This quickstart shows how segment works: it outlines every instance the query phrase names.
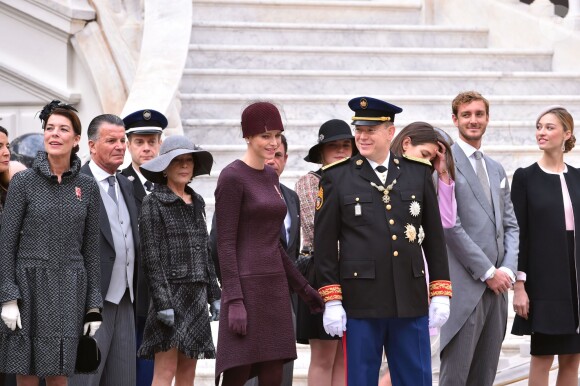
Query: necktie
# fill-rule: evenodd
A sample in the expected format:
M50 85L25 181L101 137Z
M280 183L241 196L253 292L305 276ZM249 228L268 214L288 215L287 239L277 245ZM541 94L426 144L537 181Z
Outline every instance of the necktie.
M491 198L491 192L489 182L484 168L482 156L484 155L479 151L475 151L474 156L476 160L476 173L487 199L490 204L492 203Z
M118 204L117 196L116 195L115 186L116 180L115 176L110 176L106 178L109 184L108 193L115 203L116 204Z
M145 181L144 185L147 192L152 192L154 187L153 183L149 181Z
M379 173L379 177L383 185L384 183L385 185L387 175L386 173L388 169L385 166L381 165L380 165L375 168L375 170Z

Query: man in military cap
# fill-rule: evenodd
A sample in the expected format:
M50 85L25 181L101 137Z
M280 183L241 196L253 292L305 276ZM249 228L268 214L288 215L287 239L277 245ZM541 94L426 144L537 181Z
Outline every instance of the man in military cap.
M389 149L395 130L393 123L396 114L402 111L400 107L369 97L351 99L349 106L354 112L355 142L360 154L327 166L323 170L316 206L314 241L316 256L315 262L320 285L319 291L326 303L323 319L324 327L328 334L342 336L346 343L348 384L362 386L377 384L383 349L387 355L394 385L432 385L430 346L428 327L440 327L449 316L449 299L451 292L446 250L436 195L432 181L430 168L422 162L394 156ZM430 282L427 289L422 248L429 268Z
M162 131L167 127L168 122L166 117L159 112L151 109L140 110L126 116L123 120L126 130L127 140L127 148L131 156L132 162L128 167L122 170L122 174L126 176L133 183L137 207L140 211L141 204L144 197L153 190L153 184L144 177L140 171L140 165L156 157L160 149Z
M168 123L167 118L160 112L150 109L136 111L123 118L125 126L125 132L128 140L127 145L132 161L130 165L121 172L133 183L135 201L139 214L143 200L153 189L153 183L147 180L140 172L140 165L158 156L161 140L162 130L166 128ZM137 296L135 304L136 339L137 349L141 343L149 305L149 297L147 284L141 263L137 265ZM137 386L151 385L153 374L153 360L137 359Z

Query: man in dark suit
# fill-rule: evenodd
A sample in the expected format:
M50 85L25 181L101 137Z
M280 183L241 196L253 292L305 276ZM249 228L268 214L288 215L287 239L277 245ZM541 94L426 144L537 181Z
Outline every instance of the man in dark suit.
M288 209L280 234L281 241L290 259L295 262L298 257L300 245L300 214L299 199L296 192L280 183L281 190ZM281 139L283 147L278 148L273 159L266 161L266 164L274 168L279 177L284 170L288 157L288 146L286 138L282 134ZM215 217L214 213L210 235L211 252L218 278L221 283L221 275L217 251L217 231ZM291 386L293 379L293 361L284 364L282 386ZM297 299L296 294L292 294L291 298L292 302L293 316L295 326L295 315L297 304ZM258 381L257 377L248 381L244 386L258 386Z
M93 176L99 185L101 194L100 225L101 290L104 301L103 312L103 324L95 336L102 354L102 358L97 373L88 375L77 375L71 378L70 385L75 386L126 386L135 384L135 359L136 354L134 313L132 304L135 298L134 283L135 265L139 258L138 216L131 182L124 176L117 172L117 168L122 164L126 148L124 123L117 115L105 114L94 118L88 126L89 145L91 160L81 168L81 172Z
M127 140L127 145L132 161L130 165L121 172L133 184L135 200L139 215L143 199L152 192L154 187L152 182L147 180L140 171L140 165L158 156L160 147L162 130L166 128L168 123L167 118L160 112L150 109L136 111L123 118ZM137 279L137 292L135 304L136 334L136 344L137 350L141 344L150 300L147 282L142 266L138 264ZM137 386L148 386L152 383L154 367L154 361L136 358L136 368Z
M373 98L361 97L350 100L349 107L354 111L355 143L361 154L324 166L315 208L314 244L316 250L315 267L320 286L319 291L326 303L323 319L324 330L331 335L343 336L346 343L348 385L362 386L377 385L383 350L387 353L393 384L423 386L432 385L429 327L438 327L445 322L449 314L449 298L451 294L447 257L437 199L429 166L423 162L396 156L389 151L395 129L393 122L396 114L402 111L398 106ZM427 288L422 250L428 265L430 282ZM342 335L347 330L348 338Z

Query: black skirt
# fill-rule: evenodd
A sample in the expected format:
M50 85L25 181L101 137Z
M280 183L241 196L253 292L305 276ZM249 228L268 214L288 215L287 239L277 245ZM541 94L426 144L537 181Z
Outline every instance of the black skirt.
M552 335L537 333L532 333L531 338L531 355L549 355L572 354L580 353L580 334ZM574 231L567 231L568 250L570 269L569 268L570 276L571 288L570 288L574 306L575 324L577 327L579 322L578 293L576 274L576 266L574 250L575 250Z

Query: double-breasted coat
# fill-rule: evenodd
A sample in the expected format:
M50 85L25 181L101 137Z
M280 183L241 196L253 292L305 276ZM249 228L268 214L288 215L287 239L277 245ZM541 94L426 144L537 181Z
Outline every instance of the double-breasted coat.
M359 318L420 317L428 314L428 301L422 247L429 267L430 283L430 295L451 295L447 256L437 200L429 167L424 164L391 154L386 183L383 185L367 160L359 155L324 170L317 199L314 232L314 244L316 248L315 265L321 294L326 301L342 298L342 303L348 317Z
M16 174L10 184L0 235L0 303L17 299L23 328L10 331L4 323L0 323L0 372L44 376L69 375L74 373L78 340L83 332L83 320L88 309L102 307L99 262L99 218L100 196L99 189L94 179L79 172L81 162L77 156L73 156L70 170L63 174L61 183L51 172L46 153L39 152L32 168Z

